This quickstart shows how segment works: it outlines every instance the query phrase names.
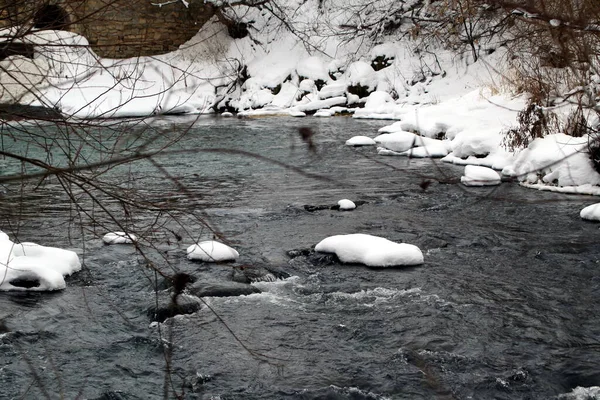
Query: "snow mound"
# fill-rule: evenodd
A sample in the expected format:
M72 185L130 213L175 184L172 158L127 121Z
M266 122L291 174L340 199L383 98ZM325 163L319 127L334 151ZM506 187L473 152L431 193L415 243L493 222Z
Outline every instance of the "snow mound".
M136 235L128 233L118 231L116 232L110 232L104 235L102 239L104 243L108 245L115 244L131 244L138 241Z
M373 267L388 267L406 265L418 265L424 262L423 255L420 249L416 246L404 243L396 243L384 238L365 234L350 234L346 235L339 235L328 237L316 245L315 250L320 252L335 253L340 260L345 263L361 263Z
M43 291L60 290L66 287L64 276L69 275L81 269L81 264L76 252L63 249L43 246L33 243L14 244L5 234L0 236L0 277L0 291L18 290L23 291Z
M597 203L586 207L582 209L580 213L580 217L583 219L594 221L600 221L600 203Z
M343 199L338 201L339 209L345 211L352 210L356 208L356 206L354 202L348 199Z
M239 253L234 249L222 243L210 240L211 241L205 241L189 246L187 250L187 257L191 260L198 260L208 262L213 262L230 261L235 260L239 257Z
M461 178L461 183L467 186L484 186L499 185L501 182L501 176L493 169L481 166L467 165L465 168L464 174Z
M408 150L415 146L417 140L417 136L414 133L405 131L398 131L391 133L384 133L375 137L374 141L379 144L383 147L389 150L396 152L403 152Z
M586 150L588 143L593 138L587 137L575 138L565 134L552 134L533 140L527 149L520 152L514 163L503 170L503 174L517 177L523 182L533 184L537 183L554 184L561 186L578 186L587 184L600 185L600 175L595 170Z
M376 141L366 136L354 136L346 141L345 144L349 146L364 146L375 145Z

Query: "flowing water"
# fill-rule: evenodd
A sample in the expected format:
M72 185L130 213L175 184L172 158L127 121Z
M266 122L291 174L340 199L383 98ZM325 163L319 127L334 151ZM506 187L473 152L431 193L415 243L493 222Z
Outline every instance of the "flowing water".
M162 169L147 161L112 169L107 177L123 187L139 189L138 195L145 199L166 199L195 212L178 217L185 229L171 219L157 227L149 212L131 217L131 223L153 226L147 233L157 248L145 250L163 271L184 271L207 283L228 280L232 265L261 265L286 270L291 278L254 284L262 293L236 297L205 298L207 305L194 314L177 316L159 325L151 323L146 311L156 302L155 275L132 247L103 246L97 235L112 227L109 219L79 230L77 216L52 179L25 198L19 197L17 182L4 185L2 229L18 231L19 239L77 250L84 262L84 270L68 278L68 289L51 293L0 293L0 398L161 399L176 392L189 399L553 399L578 387L600 386L600 250L598 225L580 220L578 210L598 199L535 192L507 182L496 188L467 188L455 183L463 168L427 160L377 157L373 148L344 147L344 141L354 135L373 135L386 122L360 121L345 118L323 119L199 119L175 148L183 150L157 159ZM418 245L425 254L424 266L380 269L326 262L304 255L290 259L285 251L310 248L327 236L346 233L366 233ZM242 255L236 263L210 265L186 260L185 249L196 239L212 236L200 223L208 220ZM162 118L150 122L166 138L190 126L186 119ZM331 210L306 211L303 205L334 205L342 197L366 202L350 213ZM311 126L317 151L310 151L297 133L300 126ZM215 148L251 152L300 169L305 175L276 163L230 151L200 151ZM3 159L2 174L18 167ZM164 175L180 176L176 183Z

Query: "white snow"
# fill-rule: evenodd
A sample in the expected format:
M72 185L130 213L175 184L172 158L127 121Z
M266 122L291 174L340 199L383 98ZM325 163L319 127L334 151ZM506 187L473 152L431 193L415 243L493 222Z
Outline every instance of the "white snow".
M206 262L212 262L231 261L236 259L239 257L239 253L234 249L222 243L211 240L203 241L196 244L192 245L187 248L187 257L191 260L198 260Z
M481 166L467 165L465 168L464 174L461 178L461 183L467 186L484 186L499 185L501 182L501 176L493 169Z
M376 141L369 137L365 136L354 136L346 141L345 144L349 146L365 146L376 145L377 143Z
M131 244L138 241L136 235L129 233L117 231L118 232L110 232L104 235L102 239L104 243L109 245L114 244Z
M564 394L560 394L557 399L570 400L591 400L600 399L600 386L584 387L579 387L574 388L570 393Z
M1 235L0 240L0 290L5 291L15 290L22 291L44 291L65 289L66 285L64 277L80 270L81 266L80 260L75 252L63 249L43 246L33 243L25 243L17 244L13 242L5 235ZM34 286L29 288L17 285L16 281L28 281Z
M600 221L600 203L596 203L586 207L582 209L580 213L580 217L583 219L594 221Z
M420 249L416 246L404 243L396 243L384 238L365 234L348 234L328 237L317 244L315 250L320 252L335 253L340 260L345 263L360 263L374 267L387 267L407 265L418 265L424 262L423 255Z
M591 161L586 151L588 142L592 138L586 137L576 138L563 134L553 134L545 137L536 139L524 150L520 152L513 164L506 167L502 171L505 175L517 177L522 181L532 184L538 183L555 184L559 186L578 186L586 184L600 185L600 175L594 169Z
M341 199L343 200L339 200L338 203L339 209L345 211L352 210L356 208L356 206L354 202L348 199Z

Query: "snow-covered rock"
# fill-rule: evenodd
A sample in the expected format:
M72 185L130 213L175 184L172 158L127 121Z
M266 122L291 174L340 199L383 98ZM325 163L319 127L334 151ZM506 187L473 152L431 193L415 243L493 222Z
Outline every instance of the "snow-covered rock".
M580 211L580 217L583 219L594 221L600 221L600 203L596 203L591 205L584 208Z
M104 243L109 245L114 244L131 244L138 241L136 235L129 233L117 231L118 232L110 232L104 235L102 239Z
M345 144L349 146L367 146L376 145L377 143L376 141L369 137L365 136L354 136L346 141Z
M187 248L187 257L191 260L198 260L208 262L213 262L230 261L235 260L239 257L239 253L234 249L220 242L209 240L210 241L205 241L192 245Z
M33 257L45 260L45 265L59 272L63 275L69 275L80 270L81 270L81 263L77 254L73 251L59 248L44 246L35 243L25 242L18 244L14 244L12 252L16 258L23 257Z
M461 178L461 183L467 186L486 186L499 185L501 182L501 177L499 173L492 169L487 167L471 165L467 165L465 168L464 174Z
M316 245L315 250L320 252L335 253L340 260L345 263L360 263L374 267L387 267L407 265L418 265L424 262L423 255L420 249L416 246L404 243L396 243L384 238L365 234L349 234L347 235L338 235L329 237L323 240Z
M600 174L594 170L592 163L586 150L590 137L575 138L564 134L552 134L545 137L536 139L530 143L527 149L521 151L512 165L508 166L503 170L503 174L516 177L527 183L536 183L540 181L547 184L554 183L560 186L577 186L587 184L600 185Z
M339 200L338 203L339 209L343 211L347 211L352 210L356 208L356 206L354 202L348 199L341 199L343 200Z
M386 133L379 135L374 138L374 141L382 146L387 149L397 152L403 152L410 149L417 144L417 137L414 133L405 131L398 131L391 133Z
M69 275L81 269L81 264L76 253L71 251L58 248L42 246L32 243L15 244L9 239L4 237L0 241L0 277L0 291L16 290L21 291L36 291L59 290L66 288L64 276Z

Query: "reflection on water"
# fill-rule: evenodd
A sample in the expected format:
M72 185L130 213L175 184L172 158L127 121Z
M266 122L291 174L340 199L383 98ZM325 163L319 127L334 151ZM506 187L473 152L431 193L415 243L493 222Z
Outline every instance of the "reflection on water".
M494 189L466 189L458 185L437 183L435 177L459 177L463 168L431 161L376 157L374 149L343 146L351 135L373 135L384 123L346 119L223 119L202 117L188 130L190 120L156 118L144 128L130 125L126 142L109 129L88 132L79 145L87 163L101 159L96 149L153 149L186 132L169 154L113 168L101 176L101 190L117 184L147 207L140 210L97 189L98 203L86 196L82 187L69 186L70 194L88 215L81 214L65 194L60 180L52 177L28 183L25 196L18 182L6 183L0 203L3 227L16 228L19 239L75 249L82 255L85 269L69 279L67 290L50 294L0 294L0 317L9 333L0 334L0 397L51 398L58 392L69 398L161 399L165 390L200 399L454 399L549 399L576 387L600 385L599 318L596 311L600 298L598 228L578 218L580 208L594 200L530 191L508 183ZM203 223L210 222L241 253L237 265L280 267L293 276L284 281L255 284L263 293L233 298L207 298L208 307L160 326L151 326L146 312L163 294L154 290L163 279L145 266L151 261L162 273L187 272L202 282L224 282L232 277L230 264L195 264L185 258L185 248L195 240L212 236ZM367 233L419 245L425 254L425 265L416 268L371 269L355 265L322 265L306 252L290 260L285 251L312 247L326 236L343 233ZM119 222L141 231L144 259L129 247L103 246L99 237ZM302 206L334 204L343 197L366 202L352 213L326 209L308 213ZM251 152L333 180L314 179L277 164L231 152L206 152L202 149L231 149ZM309 152L297 132L304 125L314 130L317 153ZM19 172L19 165L4 159L1 175ZM27 148L28 154L43 159L47 145ZM52 147L54 161L60 158L60 147ZM422 189L424 179L434 182Z

